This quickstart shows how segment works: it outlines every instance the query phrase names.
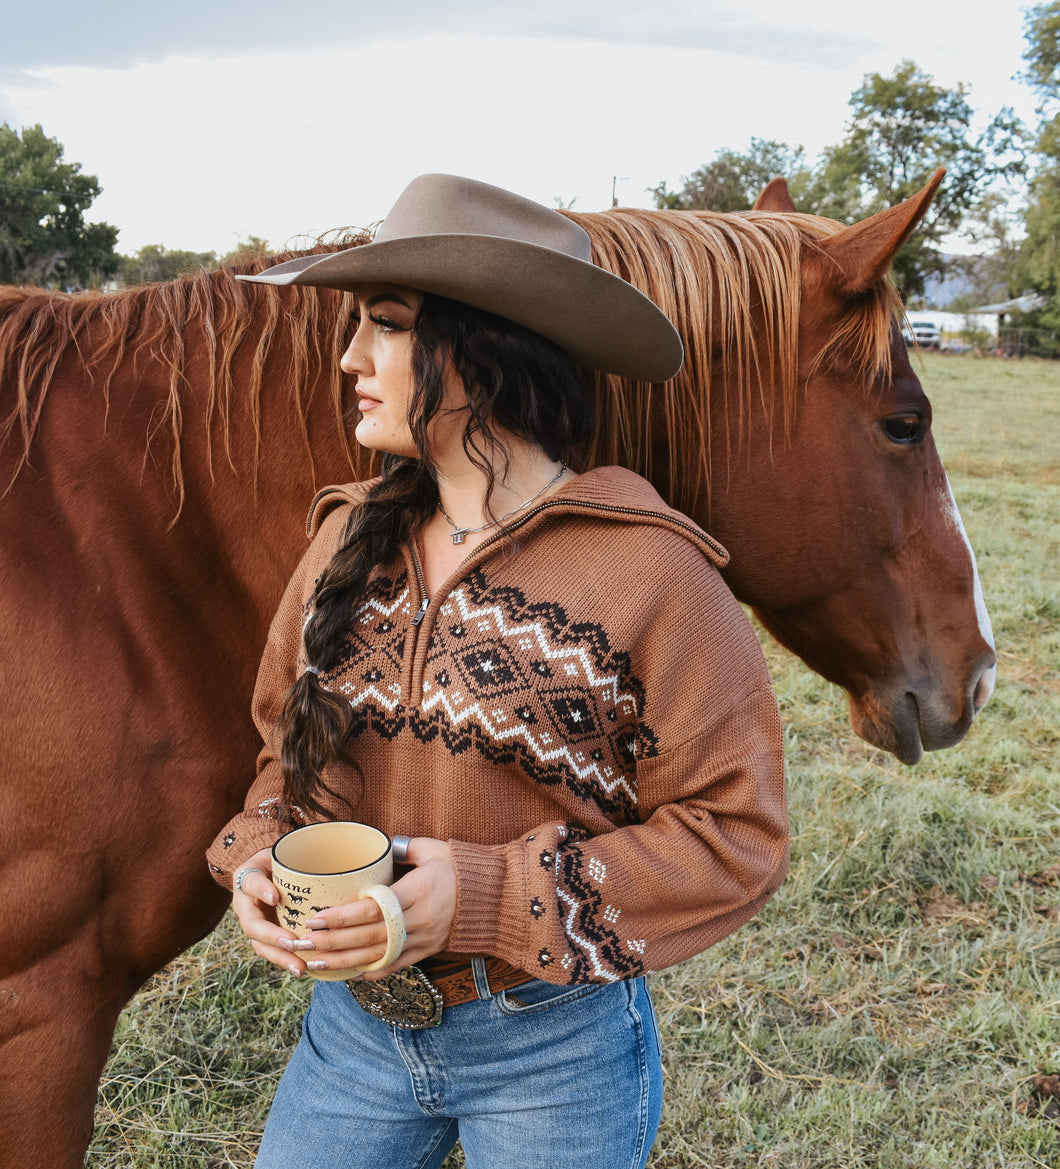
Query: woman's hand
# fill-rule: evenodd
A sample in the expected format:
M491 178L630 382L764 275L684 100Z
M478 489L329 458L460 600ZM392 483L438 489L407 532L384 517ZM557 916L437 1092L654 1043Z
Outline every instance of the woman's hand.
M296 977L301 977L306 971L305 963L293 955L292 946L296 940L294 934L278 925L275 911L280 899L279 891L271 882L271 848L265 848L246 860L239 871L245 873L241 890L233 891L233 909L241 927L257 954Z
M378 905L368 898L329 908L307 923L311 932L300 940L277 924L274 910L280 894L271 881L271 850L264 849L247 860L239 870L259 869L244 876L242 891L233 893L233 908L241 927L258 955L299 978L308 970L345 969L367 965L381 958L386 951L386 931ZM447 842L417 836L408 843L407 863L413 868L392 886L403 911L407 936L403 951L390 967L362 976L374 980L446 949L456 906L456 874Z
M445 841L415 836L409 843L406 863L414 867L392 886L402 908L407 936L403 951L388 968L358 976L374 980L440 952L446 948L454 920L456 903L456 875L449 846ZM308 922L312 932L293 944L292 951L305 958L309 970L342 969L366 965L381 958L386 950L386 931L379 908L373 900L366 898L348 904L327 909Z

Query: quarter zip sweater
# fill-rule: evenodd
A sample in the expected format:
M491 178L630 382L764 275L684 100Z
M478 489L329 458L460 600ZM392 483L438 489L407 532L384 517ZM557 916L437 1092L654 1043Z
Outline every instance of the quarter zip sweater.
M576 477L472 551L434 595L427 597L413 546L374 571L337 661L318 680L353 706L351 752L356 764L328 768L328 807L336 818L363 820L387 832L449 840L458 877L457 910L446 957L492 955L551 983L607 982L661 969L702 951L747 921L773 895L788 867L781 727L763 656L750 624L717 571L728 561L726 551L686 517L668 507L645 480L621 468L602 468ZM265 744L244 810L223 829L208 852L210 870L225 888L245 860L306 818L285 803L274 730L287 690L305 666L301 629L311 614L314 580L326 566L366 485L353 484L320 492L309 517L311 543L274 618L258 677L252 712Z

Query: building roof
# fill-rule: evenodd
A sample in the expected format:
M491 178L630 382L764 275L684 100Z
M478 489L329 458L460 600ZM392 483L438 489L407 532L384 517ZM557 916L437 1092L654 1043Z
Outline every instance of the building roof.
M1005 301L968 310L972 313L1004 313L1015 312L1020 313L1031 312L1043 307L1047 304L1049 298L1037 293L1031 293Z

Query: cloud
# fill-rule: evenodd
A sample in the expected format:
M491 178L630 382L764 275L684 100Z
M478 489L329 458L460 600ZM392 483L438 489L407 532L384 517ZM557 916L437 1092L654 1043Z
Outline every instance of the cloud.
M725 0L647 5L641 0L584 0L573 7L568 0L488 0L402 0L401 5L350 4L348 0L304 0L296 6L274 0L184 0L180 5L156 0L108 0L107 4L90 5L81 0L55 0L45 7L22 9L18 33L0 38L0 81L25 83L24 70L69 66L125 68L180 53L215 56L285 49L293 51L369 43L376 40L429 35L580 38L658 46L700 48L786 62L794 59L834 67L872 45L869 39L826 27L824 31L790 23L790 10L773 0L765 0L749 12Z

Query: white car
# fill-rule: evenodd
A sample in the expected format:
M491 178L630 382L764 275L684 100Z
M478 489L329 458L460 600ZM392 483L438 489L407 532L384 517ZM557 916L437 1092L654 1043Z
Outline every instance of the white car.
M908 322L901 331L908 347L915 343L919 348L936 349L941 348L941 333L938 325L928 320L909 318Z

